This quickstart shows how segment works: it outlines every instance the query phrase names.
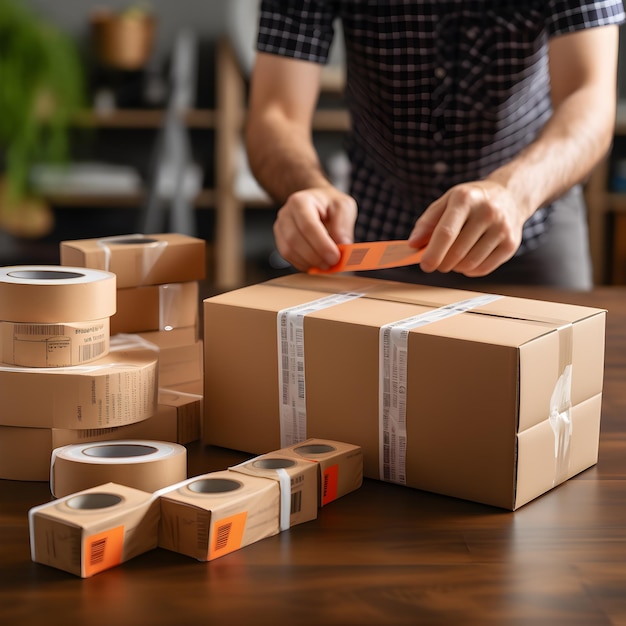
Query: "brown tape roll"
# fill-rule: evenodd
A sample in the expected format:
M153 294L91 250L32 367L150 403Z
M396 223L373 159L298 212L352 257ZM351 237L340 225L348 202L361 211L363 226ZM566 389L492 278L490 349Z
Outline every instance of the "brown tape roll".
M0 267L0 320L27 323L53 323L97 320L112 316L116 309L116 276L112 273L99 270L77 267L46 265L25 265Z
M110 317L99 320L45 324L0 321L0 363L29 367L64 367L85 364L108 354L110 347Z
M121 440L106 442L96 442L81 444L73 444L52 450L50 485L51 493L57 498L108 482L113 482L152 493L158 490L180 482L187 478L187 456L185 447L176 443L146 440Z

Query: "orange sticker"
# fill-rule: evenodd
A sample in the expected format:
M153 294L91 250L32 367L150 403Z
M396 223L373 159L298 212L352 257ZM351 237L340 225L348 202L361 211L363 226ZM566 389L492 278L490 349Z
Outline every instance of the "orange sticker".
M212 560L219 557L241 548L243 539L247 516L245 511L217 521L213 528L212 538L209 549L208 560Z
M338 464L334 464L324 470L323 474L322 495L322 506L323 506L337 499L338 483Z
M85 577L89 577L97 573L114 567L120 564L122 561L124 538L124 526L122 525L84 538L83 547L84 569Z
M423 248L418 250L408 245L408 241L390 241L368 242L338 245L341 254L340 261L331 268L324 270L317 268L310 268L308 273L315 274L328 274L349 271L361 271L381 269L416 264L420 262L423 252Z

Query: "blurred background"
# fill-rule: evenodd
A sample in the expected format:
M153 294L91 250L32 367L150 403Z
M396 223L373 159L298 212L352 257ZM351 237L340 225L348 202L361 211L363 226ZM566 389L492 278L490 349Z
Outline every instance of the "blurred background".
M182 232L207 239L207 277L213 291L230 289L290 271L275 252L271 228L276 208L258 187L248 170L242 140L249 73L253 63L258 0L154 0L147 2L72 0L0 0L0 265L59 262L59 241L145 232ZM597 283L626 283L626 108L620 108L613 152L592 177L586 189L590 210L590 235ZM340 27L325 75L314 127L314 139L331 180L345 189L347 172L343 142L349 123L342 96L344 74ZM621 78L625 48L621 45L619 93L626 103L626 78Z

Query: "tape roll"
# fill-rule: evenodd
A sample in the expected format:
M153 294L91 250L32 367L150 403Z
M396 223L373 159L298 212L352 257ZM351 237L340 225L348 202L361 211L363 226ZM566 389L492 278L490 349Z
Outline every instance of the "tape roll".
M0 366L0 396L2 403L0 414L0 425L7 426L78 429L107 428L139 422L153 416L157 406L158 352L129 341L118 346L112 339L110 353L92 363L77 366L58 368L29 368L17 366Z
M96 442L81 444L73 444L53 450L51 459L50 482L51 493L57 498L109 482L113 482L151 493L182 481L187 478L187 452L185 447L175 443L147 440L134 440L130 439L107 442Z
M59 323L69 321L75 322L97 320L112 316L116 309L116 275L110 272L78 267L46 265L24 265L0 267L0 320L25 323Z
M0 321L0 361L5 364L29 367L64 367L85 364L108 354L110 347L110 317L99 320L46 324Z

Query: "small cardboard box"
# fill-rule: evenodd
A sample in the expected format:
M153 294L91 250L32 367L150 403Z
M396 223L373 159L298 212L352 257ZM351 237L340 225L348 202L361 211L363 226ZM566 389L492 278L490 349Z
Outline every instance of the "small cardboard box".
M29 512L30 543L32 560L86 578L120 564L157 547L160 510L159 503L153 495L133 488L113 483L107 483L32 508Z
M316 519L318 511L318 469L314 462L276 451L259 456L238 465L228 468L232 471L238 472L252 476L257 476L277 481L281 490L281 530L285 530L292 526Z
M206 272L206 240L177 233L142 234L113 237L62 241L60 245L60 259L62 265L107 270L117 275L117 289L150 285L195 281L204 279Z
M605 311L593 308L346 276L313 276L295 274L214 296L204 301L205 388L203 442L253 453L286 447L312 437L348 442L363 448L365 476L513 510L597 462L604 358Z
M117 289L117 309L110 321L111 334L156 331L170 331L177 328L192 327L197 326L199 314L199 290L197 281L183 283L173 283L121 289Z
M161 521L159 529L159 547L186 555L201 561L208 561L218 558L262 539L279 533L280 490L277 481L225 470L194 477L158 492L161 508Z
M363 452L359 446L328 440L311 438L302 442L280 450L279 453L290 458L302 458L315 461L318 467L318 501L320 508L361 487L363 479Z

